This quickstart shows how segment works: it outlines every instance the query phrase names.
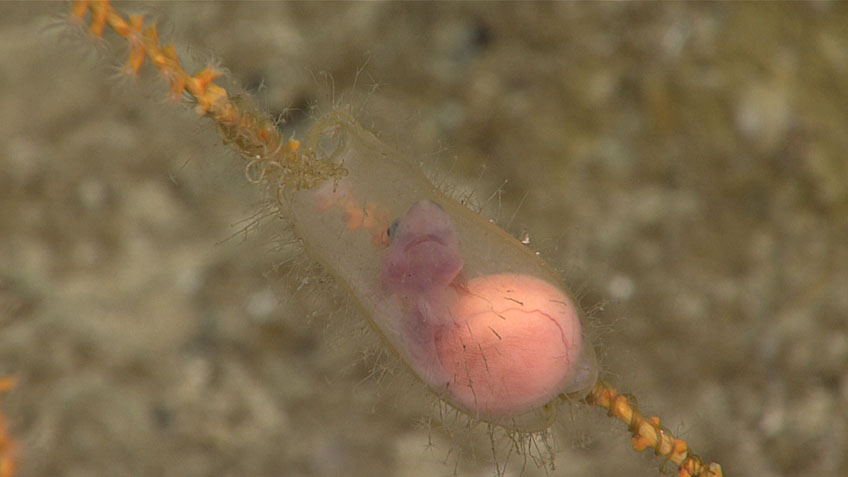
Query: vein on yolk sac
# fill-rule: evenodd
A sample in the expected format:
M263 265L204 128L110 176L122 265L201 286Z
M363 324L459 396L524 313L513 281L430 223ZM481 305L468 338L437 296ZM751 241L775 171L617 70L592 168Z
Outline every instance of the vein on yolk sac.
M333 273L352 295L372 327L421 380L439 397L471 417L522 431L542 430L552 423L558 406L548 406L563 396L585 397L596 381L597 368L594 351L583 330L580 311L558 277L539 257L498 227L439 192L410 162L357 125L348 114L336 110L319 120L309 132L305 147L321 158L342 164L349 173L342 179L291 194L284 206L292 215L295 229L309 252Z

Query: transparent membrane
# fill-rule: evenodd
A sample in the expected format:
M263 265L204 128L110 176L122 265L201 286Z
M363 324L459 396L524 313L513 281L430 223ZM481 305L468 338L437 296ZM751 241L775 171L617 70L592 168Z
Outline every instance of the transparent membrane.
M596 382L597 366L593 348L584 333L581 312L557 275L538 256L500 228L441 193L412 163L359 126L343 111L334 111L317 121L309 133L303 149L320 159L341 164L348 172L341 180L328 180L317 187L288 194L282 207L290 213L297 234L310 254L317 259L347 288L374 329L405 363L439 397L471 417L524 432L547 428L555 418L558 401L571 396L583 398Z

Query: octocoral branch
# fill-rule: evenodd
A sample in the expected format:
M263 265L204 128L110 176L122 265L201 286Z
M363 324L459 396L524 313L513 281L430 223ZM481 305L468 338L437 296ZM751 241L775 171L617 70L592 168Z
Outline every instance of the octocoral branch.
M6 427L5 419L1 411L0 414L0 477L13 477L17 464L17 444L8 434ZM0 377L0 396L15 386L16 380L11 377Z
M654 449L657 456L663 456L678 467L678 477L722 477L722 470L720 465L716 463L705 463L698 456L693 454L685 441L674 437L671 432L661 426L659 418L655 416L646 419L639 412L637 406L611 386L599 380L593 388L586 400L588 404L602 407L608 410L608 414L615 417L628 424L633 436L631 443L635 450L639 451L649 448Z
M258 177L270 186L272 194L279 199L286 190L296 190L313 187L324 180L341 178L347 173L341 166L325 161L318 161L310 151L300 151L299 142L291 138L286 140L268 115L244 104L234 102L225 89L213 81L223 73L213 65L208 65L193 76L185 72L172 44L161 45L155 23L146 26L142 15L129 15L126 19L111 6L109 0L74 0L71 10L72 18L82 21L90 11L89 29L92 35L102 37L106 25L128 43L130 49L123 71L128 74L137 74L146 56L170 86L170 98L177 100L188 94L196 104L195 111L200 115L209 117L217 124L219 133L227 144L231 144L248 162L245 170L249 177Z

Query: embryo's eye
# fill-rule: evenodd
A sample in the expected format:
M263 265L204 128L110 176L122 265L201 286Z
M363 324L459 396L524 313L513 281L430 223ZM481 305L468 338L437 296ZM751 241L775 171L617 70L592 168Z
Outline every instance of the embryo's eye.
M391 240L393 237L399 224L398 220L396 220L387 228L386 232L389 239Z

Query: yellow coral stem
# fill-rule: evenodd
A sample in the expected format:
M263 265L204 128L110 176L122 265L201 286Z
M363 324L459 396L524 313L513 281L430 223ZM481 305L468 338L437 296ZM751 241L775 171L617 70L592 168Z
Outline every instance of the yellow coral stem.
M83 20L87 11L91 13L90 30L93 35L100 37L107 25L128 42L130 49L124 70L128 73L137 73L146 57L169 83L169 97L174 100L180 100L186 92L196 101L195 111L200 115L208 116L216 123L225 143L232 144L248 162L247 168L273 172L259 176L273 189L273 197L279 197L284 190L310 188L324 180L342 178L346 173L342 166L333 164L319 164L312 155L301 152L298 141L286 141L273 122L263 113L234 103L225 89L213 82L222 72L213 66L208 66L192 76L184 71L173 44L161 45L156 24L145 26L142 15L130 15L127 20L111 6L109 0L77 0L72 3L71 13L76 19Z
M589 404L605 408L610 416L614 416L628 425L633 435L631 442L632 447L638 451L650 448L654 450L656 454L675 464L678 468L678 477L722 477L721 465L714 463L705 463L697 456L691 453L687 443L683 440L677 439L666 429L660 425L660 420L656 415L646 419L640 413L635 405L625 396L606 383L598 381L585 401Z
M17 466L17 444L9 435L6 428L5 418L2 412L0 412L0 477L13 477ZM12 377L2 376L0 379L0 395L12 389L16 384L16 379Z

